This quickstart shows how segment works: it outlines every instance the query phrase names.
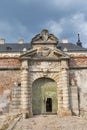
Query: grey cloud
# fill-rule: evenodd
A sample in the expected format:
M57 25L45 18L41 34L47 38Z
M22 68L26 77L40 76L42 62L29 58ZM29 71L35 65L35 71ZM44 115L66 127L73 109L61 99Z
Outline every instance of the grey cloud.
M33 34L30 32L29 31L26 26L23 25L17 21L15 23L11 23L2 21L0 21L0 38L5 38L6 40L6 42L15 42L13 43L17 42L18 39L23 38L27 41L26 42L28 41L28 43L30 39L31 39Z
M71 40L69 41L75 42L75 38L74 36L79 32L81 32L82 39L86 44L87 40L87 34L86 29L87 15L86 16L87 7L86 9L87 1L79 0L43 0L45 1L37 0L18 0L12 1L14 0L8 0L10 1L2 0L0 6L0 37L5 37L9 42L18 39L18 37L22 37L27 41L29 41L35 34L40 32L42 28L46 28L56 35L61 39L64 36L69 38ZM2 20L3 22L5 25L2 24ZM84 40L85 38L85 42Z

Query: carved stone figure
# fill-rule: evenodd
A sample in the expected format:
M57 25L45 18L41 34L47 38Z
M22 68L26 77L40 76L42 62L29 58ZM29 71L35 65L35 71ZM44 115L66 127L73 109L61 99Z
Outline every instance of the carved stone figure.
M43 29L40 34L38 34L32 39L31 43L35 43L44 42L49 42L50 40L51 44L53 42L54 43L58 43L58 38L53 35L54 34L49 34L48 30L44 29Z
M48 30L44 29L43 31L42 29L41 36L43 41L44 41L48 40L48 36L49 34Z
M38 52L38 55L42 57L44 57L49 56L49 55L51 51L49 48L45 47L41 47Z

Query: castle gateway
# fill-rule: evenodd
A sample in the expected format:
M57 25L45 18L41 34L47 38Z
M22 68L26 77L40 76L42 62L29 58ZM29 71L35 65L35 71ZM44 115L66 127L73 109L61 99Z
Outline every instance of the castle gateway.
M87 85L86 87L87 81L87 49L83 48L78 34L78 40L76 45L71 43L69 43L65 38L60 44L58 38L51 34L46 30L44 29L31 40L30 44L23 43L23 40L19 40L19 44L0 44L0 75L1 81L0 79L1 93L2 91L1 96L2 98L5 93L5 91L9 90L10 92L10 102L8 106L9 107L9 111L17 112L21 111L26 113L28 111L31 116L35 114L48 114L69 115L86 115L87 111Z
M70 113L69 92L69 65L68 67L69 56L57 48L58 40L54 35L50 34L49 33L47 30L43 30L42 32L34 37L31 42L31 49L30 49L26 51L20 56L21 64L21 88L21 100L22 100L21 104L21 108L24 109L30 109L30 113L35 114L53 114L61 112L62 109L64 109L64 112ZM78 110L78 102L77 104L77 112Z

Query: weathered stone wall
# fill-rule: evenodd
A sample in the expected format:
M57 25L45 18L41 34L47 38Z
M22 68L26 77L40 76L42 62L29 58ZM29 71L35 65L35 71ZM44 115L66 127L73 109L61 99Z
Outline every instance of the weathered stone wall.
M12 102L13 96L12 98L12 93L14 85L15 81L16 82L20 83L20 70L0 70L0 96L4 96L3 95L6 90L10 90L10 94L9 97L8 97L11 102Z
M14 57L9 57L5 56L7 57L0 57L0 95L3 94L4 90L8 89L12 89L11 88L14 83L15 82L20 81L20 70L19 72L20 68L20 62L18 58Z
M6 97L5 94L5 92L9 91L9 96L8 94L7 99L5 99L6 101L7 100L6 102L10 101L10 109L12 108L12 104L16 103L15 102L14 97L15 97L14 90L14 84L16 83L19 85L15 86L15 89L18 89L19 88L20 80L20 62L17 55L15 53L14 57L12 54L7 55L9 54L4 54L2 55L4 56L0 55L0 95L1 99L0 97L1 105L2 103ZM5 109L3 108L5 106L6 107L4 103L4 106L2 104L2 109ZM17 101L19 99L18 97Z
M68 74L68 70L67 61L29 61L29 89L30 87L29 92L31 94L30 97L31 97L29 103L30 101L30 105L29 106L31 109L32 111L32 85L35 80L43 77L53 79L57 84L57 94L58 98L57 96L58 102L58 109L57 113L59 114L61 113L62 115L63 110L68 112L65 113L70 114L69 107L70 103L69 105L69 99L68 90L69 92L68 87L69 87Z
M0 70L0 95L2 95L4 91L4 90L9 89L11 89L14 83L16 82L20 82L20 71L18 70Z
M75 102L74 104L76 104L76 100L78 99L79 114L82 115L83 115L87 116L87 69L77 69L79 70L73 69L75 70L71 70L70 73L70 77L71 83L73 80L74 84L74 89L76 85L77 87L76 86L78 97L77 96L75 101L74 101L74 97L71 102ZM73 94L77 92L76 91L74 92L73 93Z
M9 89L11 91L11 95L10 93L9 97L11 101L10 109L15 111L19 109L21 104L25 107L21 102L24 100L26 107L28 106L32 113L32 85L35 80L42 77L49 78L53 79L57 84L58 104L58 111L64 108L64 109L69 108L69 105L71 106L72 112L76 115L81 115L83 114L84 116L87 110L87 68L86 70L87 64L87 56L83 55L84 56L72 53L74 54L70 56L71 58L69 61L69 68L66 63L66 61L29 61L27 68L25 63L21 63L23 64L22 68L20 68L20 62L18 58L20 56L13 56L9 55L4 56L4 55L0 57L0 96L3 96L4 91ZM67 97L69 91L70 95L70 104L69 104L68 99L69 101L69 97ZM25 87L26 83L28 87L27 86L25 91ZM22 90L21 87L21 82L22 84ZM25 79L26 81L26 82L24 81ZM70 71L69 69L70 66ZM73 68L76 67L78 68ZM69 77L68 75L69 72ZM28 77L28 82L27 80ZM26 95L27 92L27 97ZM26 72L26 76L25 74ZM28 105L27 103L28 101ZM79 108L79 112L78 110Z
M71 52L67 53L70 55L69 65L70 69L69 71L70 73L69 75L70 83L71 94L70 101L73 114L75 112L78 116L78 114L83 116L87 116L87 102L86 104L87 100L87 53L85 52ZM79 111L76 110L79 109Z
M24 110L22 111L29 110L30 115L34 114L32 112L32 85L35 80L40 78L44 77L48 78L46 77L53 79L55 81L59 84L59 79L60 63L58 62L53 62L55 63L47 61L46 62L42 61L43 62L39 61L29 61L28 65L30 66L27 66L27 62L26 60L22 62L22 66L21 81L21 102L22 100L21 105L22 108L20 109ZM28 82L27 80L28 77ZM58 108L60 105L59 103L59 105Z

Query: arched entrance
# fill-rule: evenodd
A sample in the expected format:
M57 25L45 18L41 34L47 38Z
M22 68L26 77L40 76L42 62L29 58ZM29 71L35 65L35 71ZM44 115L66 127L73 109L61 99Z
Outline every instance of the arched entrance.
M33 114L52 114L57 113L58 102L57 99L57 85L55 81L49 78L40 78L36 80L35 80L32 85L32 106Z

